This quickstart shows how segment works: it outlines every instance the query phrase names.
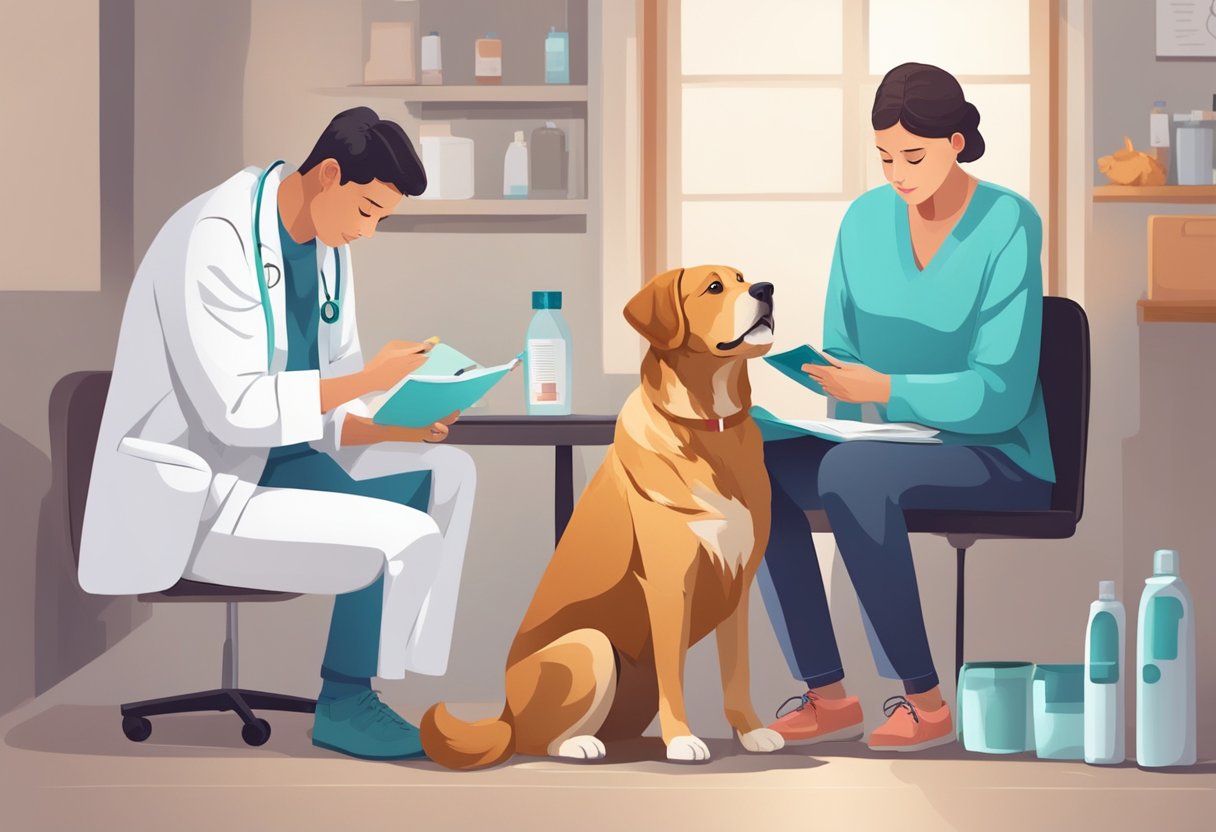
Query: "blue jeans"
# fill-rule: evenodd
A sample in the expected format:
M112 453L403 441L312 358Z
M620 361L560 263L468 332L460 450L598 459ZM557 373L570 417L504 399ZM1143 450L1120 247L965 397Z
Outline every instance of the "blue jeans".
M1046 509L1050 504L1052 484L1029 475L998 450L980 447L859 441L836 444L813 436L765 443L765 458L772 486L772 522L770 540L757 577L767 609L793 675L814 688L840 681L845 676L805 510L825 510L846 568L858 597L867 634L881 676L902 680L907 693L922 693L939 685L927 641L904 509L1015 511Z
M304 444L272 449L259 486L304 489L360 495L396 502L424 512L429 510L431 486L431 471L421 471L365 480L354 480L331 457ZM321 669L321 678L339 680L371 678L377 674L383 594L383 577L362 589L335 597L327 646Z

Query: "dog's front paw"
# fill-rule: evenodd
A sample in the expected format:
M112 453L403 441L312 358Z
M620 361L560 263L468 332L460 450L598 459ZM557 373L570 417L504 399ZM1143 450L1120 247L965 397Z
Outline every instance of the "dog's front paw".
M578 760L598 760L606 757L606 750L604 744L597 737L589 735L579 735L563 741L553 755L559 757Z
M736 731L736 735L746 751L756 753L766 753L782 749L784 745L784 739L779 733L767 728L760 728L744 733Z
M710 753L708 747L699 737L689 735L675 737L667 746L667 759L675 761L693 761L698 762L710 760Z

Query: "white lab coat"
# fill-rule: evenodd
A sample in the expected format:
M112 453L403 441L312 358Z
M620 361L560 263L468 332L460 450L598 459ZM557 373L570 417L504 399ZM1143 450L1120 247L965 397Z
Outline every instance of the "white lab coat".
M290 171L281 166L267 176L259 224L275 333L275 352L268 372L266 324L254 265L251 223L259 168L248 168L187 204L170 218L152 243L132 283L122 323L111 384L98 439L80 546L79 581L86 591L99 594L136 594L166 589L182 578L272 590L336 594L353 591L386 576L379 675L399 679L406 670L437 675L445 672L472 504L475 472L464 451L440 445L396 443L342 449L339 442L346 412L367 412L360 399L321 414L320 379L353 373L363 366L356 324L354 282L348 246L336 251L318 242L318 265L334 290L334 255L341 257L341 315L335 324L320 323L318 371L286 371L288 341L277 210L277 186ZM432 517L395 503L357 496L257 487L271 447L304 442L330 454L356 479L432 469Z

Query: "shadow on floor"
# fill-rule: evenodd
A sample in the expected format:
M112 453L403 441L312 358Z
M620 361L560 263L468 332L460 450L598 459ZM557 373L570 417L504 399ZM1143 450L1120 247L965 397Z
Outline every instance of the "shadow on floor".
M271 724L273 733L265 746L248 747L240 737L241 721L232 713L202 713L152 717L152 736L140 743L132 742L122 733L120 712L117 706L77 705L56 705L11 728L3 739L8 747L24 750L67 754L137 758L274 757L334 759L335 753L311 745L311 717L305 714L262 712ZM712 760L703 764L683 764L666 761L664 743L655 736L608 744L608 757L603 763L575 763L535 757L519 756L498 768L518 768L524 770L548 770L586 768L609 770L620 767L660 774L683 776L695 772L718 773L739 773L778 770L807 770L823 765L823 761L809 755L805 749L789 748L770 754L751 754L743 751L735 741L727 739L708 739ZM422 760L401 763L422 770L443 771L437 764Z

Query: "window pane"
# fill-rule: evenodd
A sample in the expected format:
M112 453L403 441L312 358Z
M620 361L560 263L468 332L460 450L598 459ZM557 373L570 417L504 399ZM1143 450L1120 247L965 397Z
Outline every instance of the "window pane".
M684 0L681 4L681 60L683 73L687 75L762 74L838 74L842 65L842 0Z
M911 61L938 65L955 75L976 74L1029 74L1029 0L871 0L869 6L869 61L871 74L883 75L897 65Z
M682 186L685 194L826 193L841 191L842 116L842 92L835 88L752 88L685 87L683 92L682 135Z
M1029 198L1031 185L1030 96L1029 85L967 84L964 89L965 96L979 109L981 117L979 128L985 142L985 153L980 159L962 166L966 171L979 178L1010 189ZM886 184L878 154L873 148L873 132L867 106L862 127L865 142L864 153L868 189ZM872 98L874 87L867 92Z
M716 263L738 267L751 282L768 281L774 283L775 352L804 343L821 344L824 299L836 236L847 202L787 202L688 202L684 203L681 265ZM825 401L775 371L761 360L749 363L754 401L783 416L811 418L825 414Z

